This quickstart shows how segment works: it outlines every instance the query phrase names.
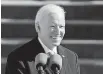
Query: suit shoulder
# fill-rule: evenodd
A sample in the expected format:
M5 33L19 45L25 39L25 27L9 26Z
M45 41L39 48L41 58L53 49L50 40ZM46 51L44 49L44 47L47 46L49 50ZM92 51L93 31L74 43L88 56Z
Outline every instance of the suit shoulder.
M28 49L31 49L29 48L30 46L31 41L30 41L26 43L17 48L11 52L8 56L8 58L13 59L20 59L26 57L29 51Z
M70 56L70 55L75 57L79 57L76 55L78 54L73 51L63 46L61 46L61 47L66 54Z
M69 49L62 46L63 52L64 50L64 54L68 59L68 61L72 63L76 63L78 60L78 55L76 53Z

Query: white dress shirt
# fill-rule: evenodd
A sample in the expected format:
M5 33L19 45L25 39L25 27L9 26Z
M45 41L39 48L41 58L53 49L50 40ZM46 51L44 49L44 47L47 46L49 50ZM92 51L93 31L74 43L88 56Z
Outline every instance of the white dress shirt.
M50 52L53 56L53 54L57 54L57 47L56 47L52 50L50 50L47 46L46 47L38 36L38 39L40 43L44 49L45 53L49 53Z

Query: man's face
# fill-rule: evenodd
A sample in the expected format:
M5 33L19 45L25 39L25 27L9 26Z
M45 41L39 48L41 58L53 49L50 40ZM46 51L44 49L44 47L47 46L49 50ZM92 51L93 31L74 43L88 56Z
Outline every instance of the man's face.
M53 14L48 14L48 16L43 18L40 23L40 31L39 35L42 41L48 48L52 48L52 47L60 45L62 39L63 39L65 32L65 19L64 15L57 14L55 13L51 13Z

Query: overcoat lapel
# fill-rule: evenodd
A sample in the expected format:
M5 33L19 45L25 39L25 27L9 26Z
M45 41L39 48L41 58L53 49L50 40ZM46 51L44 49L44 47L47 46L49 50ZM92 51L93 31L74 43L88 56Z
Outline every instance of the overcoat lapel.
M59 45L57 50L59 55L61 55L62 59L62 65L61 74L65 74L66 70L67 62L67 58L64 52L64 51L61 46L60 47Z

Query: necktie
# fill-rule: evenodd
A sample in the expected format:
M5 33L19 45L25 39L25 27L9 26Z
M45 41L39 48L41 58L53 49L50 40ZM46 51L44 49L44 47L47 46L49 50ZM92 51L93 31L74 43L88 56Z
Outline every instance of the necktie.
M48 52L47 54L50 56L54 55L56 53L52 52Z

